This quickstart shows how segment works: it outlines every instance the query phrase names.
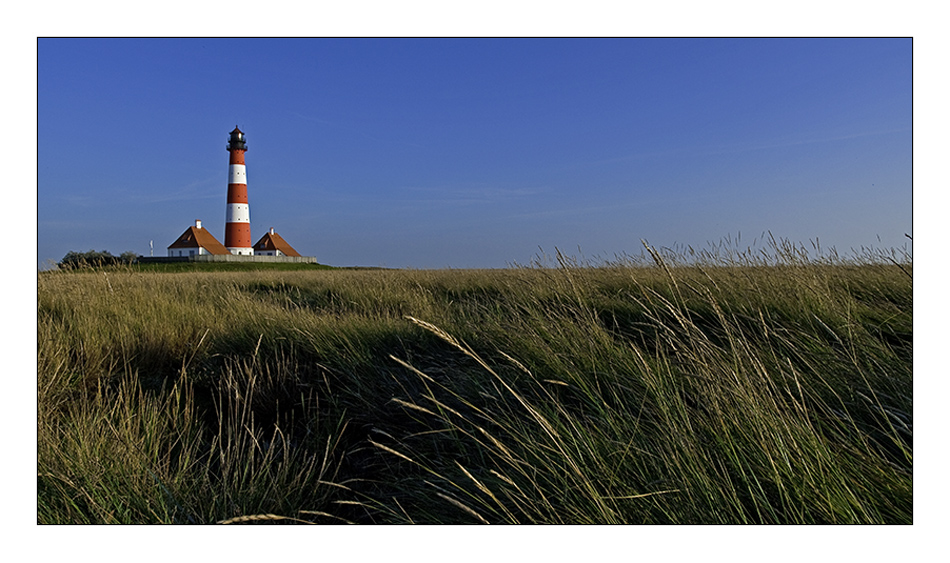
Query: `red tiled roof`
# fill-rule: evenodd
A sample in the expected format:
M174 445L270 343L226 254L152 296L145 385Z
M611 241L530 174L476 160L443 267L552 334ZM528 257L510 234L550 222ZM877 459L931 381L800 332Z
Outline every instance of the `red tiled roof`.
M302 256L294 249L281 237L276 233L267 232L253 247L255 251L273 251L278 250L285 255L290 256Z
M204 247L210 254L217 255L230 254L226 247L216 239L205 229L191 226L172 244L168 248L193 248Z

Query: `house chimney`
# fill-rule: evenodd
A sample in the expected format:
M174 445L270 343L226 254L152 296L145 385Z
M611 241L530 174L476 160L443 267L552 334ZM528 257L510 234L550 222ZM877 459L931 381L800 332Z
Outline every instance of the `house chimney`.
M195 227L198 229L202 229L201 220L196 220L195 223Z
M269 232L270 232L271 235L275 234L274 233L274 229L275 228L271 227Z

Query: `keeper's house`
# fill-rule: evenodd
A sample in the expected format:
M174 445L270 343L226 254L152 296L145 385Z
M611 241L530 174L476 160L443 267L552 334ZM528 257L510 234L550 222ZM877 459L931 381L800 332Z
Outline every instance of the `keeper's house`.
M173 243L168 248L168 257L182 257L212 255L229 255L232 253L205 229L203 229L200 220L196 220L195 225L190 227Z
M264 235L253 247L254 256L276 256L299 257L302 256L284 240L280 235L275 232L274 228L270 228L269 232Z

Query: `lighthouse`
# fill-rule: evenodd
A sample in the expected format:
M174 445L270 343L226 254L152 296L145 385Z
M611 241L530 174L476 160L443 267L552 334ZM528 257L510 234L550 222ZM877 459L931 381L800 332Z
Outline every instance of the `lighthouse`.
M231 254L238 255L254 255L251 239L245 163L244 154L247 149L244 133L236 126L230 133L227 149L229 153L229 172L227 196L227 207L224 245Z

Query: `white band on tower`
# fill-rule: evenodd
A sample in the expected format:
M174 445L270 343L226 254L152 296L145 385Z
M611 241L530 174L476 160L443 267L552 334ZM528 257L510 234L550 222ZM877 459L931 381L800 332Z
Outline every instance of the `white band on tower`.
M229 168L229 175L228 184L247 184L246 175L246 167L242 164L231 164Z
M227 208L226 223L249 223L249 204L235 204L227 204Z

